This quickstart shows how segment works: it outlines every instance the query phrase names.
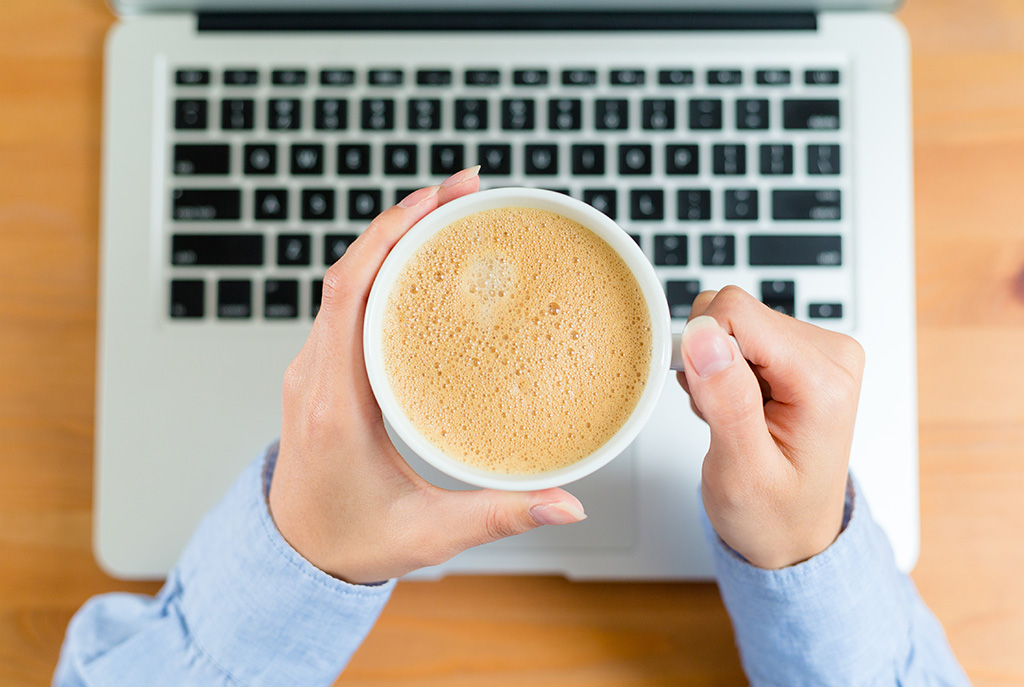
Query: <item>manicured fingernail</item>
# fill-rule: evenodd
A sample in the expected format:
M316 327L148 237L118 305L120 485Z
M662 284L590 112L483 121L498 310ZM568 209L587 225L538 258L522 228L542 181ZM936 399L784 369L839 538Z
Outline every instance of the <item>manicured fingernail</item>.
M440 188L449 188L464 182L478 175L481 168L480 164L473 167L468 168L454 174L441 183Z
M695 372L701 377L708 377L730 366L734 359L734 349L727 335L714 318L707 316L698 316L688 322L682 333L682 347Z
M431 187L422 188L406 196L399 204L400 207L407 208L413 207L437 194L440 187L436 185Z
M587 517L582 508L566 502L560 502L549 504L541 504L531 507L530 514L539 525L556 525L569 524L581 521Z

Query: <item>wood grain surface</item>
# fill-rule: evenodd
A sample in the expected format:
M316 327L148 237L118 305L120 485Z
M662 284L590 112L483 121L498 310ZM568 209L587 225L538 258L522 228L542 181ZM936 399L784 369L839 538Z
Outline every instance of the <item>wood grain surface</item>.
M953 648L978 687L1024 685L1024 342L1024 3L1019 0L911 0L899 14L913 43L920 386L922 554L913 576L927 602L945 625ZM116 590L153 593L159 585L116 581L102 574L90 554L101 110L102 41L114 18L101 0L3 0L0 21L0 685L48 685L67 621L91 595ZM374 631L338 684L371 686L584 685L590 686L735 685L743 683L731 630L716 589L710 584L578 584L555 578L460 577L400 585Z

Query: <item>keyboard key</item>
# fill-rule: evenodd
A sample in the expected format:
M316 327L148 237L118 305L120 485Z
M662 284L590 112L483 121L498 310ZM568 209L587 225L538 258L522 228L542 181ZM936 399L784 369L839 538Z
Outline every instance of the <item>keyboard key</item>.
M418 170L417 146L413 144L391 144L384 147L384 169L386 175L415 175Z
M613 220L617 218L617 191L614 189L585 189L583 192L583 201L604 214Z
M843 316L843 303L810 303L808 309L809 318L818 319L841 319Z
M268 128L274 130L295 130L300 128L301 122L301 102L297 99L270 99L268 102Z
M346 100L338 99L317 99L314 104L314 127L318 130L342 130L348 127L348 104Z
M590 175L603 175L605 171L605 147L601 144L576 144L571 147L572 159L572 174L581 176Z
M783 125L786 130L835 130L840 128L840 101L834 100L785 100L783 104Z
M511 153L511 146L506 144L481 144L478 148L478 162L481 166L480 174L485 175L510 175L512 171Z
M708 267L727 266L735 266L736 262L735 243L735 235L715 234L713 235L702 235L701 240L701 264Z
M715 175L742 175L746 174L746 146L742 144L718 144L713 146L713 170Z
M654 265L659 266L685 266L688 262L687 236L683 235L654 235Z
M331 189L304 189L301 193L301 219L309 221L328 221L335 219L335 191Z
M206 100L189 99L175 100L175 129L180 130L203 130L207 128L208 112L208 104Z
M463 169L464 165L464 147L459 144L434 144L431 148L431 174L448 176Z
M531 144L525 146L525 167L524 172L528 175L556 175L558 171L558 147L554 144Z
M837 267L842 264L842 241L840 236L830 235L751 235L749 239L749 258L751 266L822 266Z
M764 175L793 175L793 146L788 144L766 144L760 146L760 172Z
M170 287L170 317L177 319L196 319L204 317L205 311L205 283L201 280L172 280Z
M754 189L735 189L724 191L724 212L726 220L747 221L756 221L758 217L758 191Z
M172 193L172 219L178 221L213 221L236 220L240 218L241 208L241 192L236 189L174 189Z
M418 70L416 78L417 84L421 86L436 87L452 85L452 72L448 70L434 69L436 70Z
M720 130L722 127L722 101L715 99L692 99L689 104L689 124L691 129L696 130Z
M472 131L488 129L488 101L481 99L456 99L455 104L455 129Z
M272 175L277 173L277 147L273 144L246 144L243 150L243 161L244 173L248 175Z
M719 69L717 70L708 70L706 76L708 85L713 86L734 86L742 84L742 71L731 69Z
M351 189L348 193L348 218L351 220L369 220L374 218L383 210L382 203L382 192L378 189Z
M535 127L535 101L531 99L506 99L502 101L502 128L505 130L533 130Z
M518 86L543 86L548 84L549 80L549 74L547 70L543 69L523 69L514 71L513 79L513 83Z
M210 71L201 69L180 69L176 71L175 84L183 86L197 86L210 84Z
M171 264L175 266L262 266L264 259L264 238L262 234L227 234L223 235L209 234L177 234L172 237Z
M224 71L223 76L224 86L256 86L259 82L259 72L254 69L230 69Z
M645 144L632 144L630 145L620 145L619 150L619 175L648 175L652 173L652 146Z
M374 86L388 87L393 86L400 86L404 81L404 73L398 69L374 69L369 71L368 76L368 81L369 85Z
M174 174L183 176L188 175L225 175L230 173L230 147L226 144L179 144L174 146L174 161L173 166Z
M369 175L371 171L370 146L366 144L342 144L337 147L337 174L342 175Z
M310 250L311 240L309 234L282 234L277 237L277 265L282 266L308 266L311 262L311 254Z
M252 315L252 283L248 280L219 280L217 291L217 314L220 319L249 319Z
M742 130L765 130L769 128L769 101L766 99L739 99L736 103L736 128Z
M773 208L772 215L775 220L819 221L836 221L841 219L841 191L832 189L810 190L776 190L772 192L772 198Z
M616 70L612 70L609 75L609 83L613 86L639 86L644 84L646 79L646 72L642 69L620 69Z
M637 189L630 192L630 219L635 220L664 220L664 192L659 189Z
M791 281L777 280L773 281L762 281L761 286L762 302L769 307L778 312L792 316L795 316L795 282Z
M757 85L777 86L787 85L791 83L791 72L787 69L767 69L756 71L756 81Z
M580 130L582 126L582 101L578 99L551 99L548 105L548 128L554 131Z
M311 281L311 303L310 316L314 318L317 316L321 306L323 290L323 279L316 279Z
M355 74L354 70L348 69L323 69L320 73L320 81L321 85L334 87L351 86L355 84Z
M840 146L833 144L827 144L823 145L809 145L807 151L807 173L810 175L838 175L841 171L841 165Z
M268 279L264 285L264 317L268 319L294 319L298 317L298 280Z
M682 221L706 221L711 219L711 191L707 189L679 189L677 196L677 218Z
M597 72L594 70L580 69L571 69L562 71L562 84L566 86L592 86L597 84Z
M465 86L496 86L500 85L500 72L497 70L476 69L465 71Z
M226 130L250 130L254 128L255 104L252 99L224 99L221 104L221 129Z
M287 86L300 86L306 84L307 80L307 71L300 69L281 69L272 71L271 80L274 85Z
M410 99L408 103L408 129L413 130L439 130L441 126L441 101L437 99Z
M804 74L805 84L814 86L831 85L838 85L840 82L840 74L838 70L820 69L822 70L806 70Z
M685 69L669 69L659 71L659 84L667 86L688 86L694 84L695 79L693 70Z
M683 145L670 145L666 146L666 174L671 175L695 175L699 174L699 153L698 146L694 144L687 144Z
M283 221L288 218L288 190L284 188L276 189L256 189L254 195L254 218L258 220Z
M675 104L674 100L661 99L656 100L644 100L642 103L642 114L641 125L643 129L660 131L674 129L676 125Z
M599 130L623 130L628 128L628 101L624 99L599 99L595 101L595 128Z
M322 145L318 144L293 144L291 147L291 162L290 169L292 175L319 175L323 173L324 169L324 150Z
M689 317L694 300L701 291L700 282L696 280L681 280L677 281L667 281L666 286L666 293L671 317L677 319L685 319Z
M395 104L393 100L387 99L364 99L362 102L362 108L361 113L362 117L361 124L363 129L375 131L394 129L394 116Z
M329 234L324 237L324 261L326 266L332 265L343 256L347 249L357 238L357 234Z

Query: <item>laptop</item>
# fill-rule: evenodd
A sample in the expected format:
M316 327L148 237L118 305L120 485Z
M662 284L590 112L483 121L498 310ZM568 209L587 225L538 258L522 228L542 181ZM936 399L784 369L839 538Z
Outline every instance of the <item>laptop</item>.
M599 0L418 0L414 2L358 0L111 0L120 18L108 36L106 55L95 482L95 555L106 571L121 578L156 578L168 573L203 514L279 432L282 374L304 342L320 302L323 274L377 213L415 188L436 183L463 167L481 164L482 187L529 186L565 192L612 216L649 256L664 286L676 330L681 329L697 292L736 283L780 312L856 336L868 353L851 466L904 571L916 561L919 541L909 48L892 0ZM419 576L460 573L559 574L574 579L685 580L711 577L710 557L699 524L699 479L709 434L672 378L641 437L609 466L567 488L582 500L590 518L574 526L542 529L472 550ZM410 456L411 465L441 486L463 489Z

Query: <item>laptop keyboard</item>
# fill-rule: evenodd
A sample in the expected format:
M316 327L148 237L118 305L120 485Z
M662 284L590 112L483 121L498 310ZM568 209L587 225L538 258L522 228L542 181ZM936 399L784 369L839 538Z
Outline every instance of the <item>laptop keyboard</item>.
M645 251L663 282L673 319L682 322L698 292L736 282L781 312L837 328L849 328L853 309L850 120L845 69L835 64L737 65L722 59L721 66L510 68L461 66L418 68L175 65L169 69L165 246L166 319L171 322L309 321L319 309L323 274L375 215L417 188L435 183L469 165L481 164L482 187L525 186L553 189L580 199L615 219Z

